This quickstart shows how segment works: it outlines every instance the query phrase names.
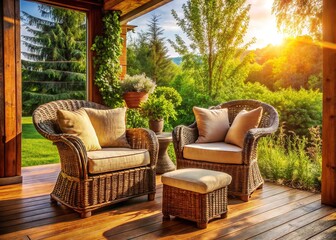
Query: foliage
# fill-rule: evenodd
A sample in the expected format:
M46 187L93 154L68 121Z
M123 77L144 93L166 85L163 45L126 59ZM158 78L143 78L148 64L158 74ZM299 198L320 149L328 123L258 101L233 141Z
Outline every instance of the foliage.
M168 87L160 86L155 89L154 96L158 97L162 96L173 104L175 108L180 106L182 102L182 98L180 94L174 88L170 87Z
M312 76L316 76L320 73L322 73L322 48L318 46L312 44L313 42L310 37L298 37L295 39L287 39L283 47L283 50L279 58L275 61L273 71L275 82L275 88L290 88L298 89L303 88L308 89L312 86L309 86L309 78Z
M322 48L314 43L311 37L306 36L303 36L292 39L288 39L282 44L281 48L278 46L268 46L265 48L254 51L256 63L251 64L247 81L252 82L259 82L265 85L271 90L277 90L283 88L288 88L290 87L298 90L301 88L322 90Z
M313 126L322 125L322 93L317 91L300 89L302 90L297 91L290 89L284 89L277 92L267 95L263 96L263 100L267 102L276 108L280 116L281 121L285 123L285 129L288 131L292 131L300 135L308 135L308 129Z
M31 114L37 106L50 101L68 98L81 99L85 99L86 93L86 33L85 14L75 11L56 8L44 5L39 5L38 8L42 18L33 16L26 12L22 12L22 21L29 35L22 35L22 43L25 47L22 53L22 86L23 94L22 98L24 115Z
M291 35L300 35L307 30L309 31L310 35L317 39L322 39L322 0L291 0L287 1L281 0L274 0L272 12L274 13L277 19L277 24L278 28L287 33Z
M148 30L145 32L141 32L138 34L137 41L131 41L128 45L127 51L128 57L128 72L131 74L138 74L144 72L148 76L155 81L158 86L166 85L174 78L176 70L176 65L169 59L168 54L168 50L165 44L165 40L162 36L164 31L159 25L159 16L153 15L149 22L148 26Z
M121 83L121 88L122 92L140 92L153 93L156 86L155 82L154 82L144 74L138 74L140 75L136 75L130 76L131 75L126 75L124 79Z
M291 136L285 134L282 127L277 137L274 134L272 137L264 138L260 141L258 148L259 157L258 158L260 169L263 176L267 179L292 186L293 187L311 190L315 190L319 191L321 186L321 168L322 156L321 151L322 143L319 128L315 127L309 129L310 136L310 140L306 137L300 137L293 133Z
M37 165L55 163L59 163L59 157L57 149L52 143L52 142L44 138L38 133L33 125L31 117L23 117L22 120L22 167Z
M127 117L127 128L148 128L148 120L144 118L143 117L138 109L127 109L126 115Z
M149 118L151 120L160 120L165 119L167 122L169 118L176 119L177 114L175 109L173 103L168 100L163 96L157 96L151 95L146 102L141 103L140 107L141 109L141 114L145 117Z
M104 27L102 36L96 36L95 41L91 48L96 54L94 58L94 63L96 68L95 77L95 83L98 87L104 101L106 105L112 107L116 107L121 106L123 102L121 96L120 77L121 69L119 60L122 53L122 43L121 30L119 18L120 18L120 13L116 11L107 11L103 18Z
M246 65L250 58L249 55L242 55L252 42L244 44L244 37L247 32L249 21L249 13L250 5L246 5L246 0L229 1L211 0L188 0L183 6L184 17L179 17L176 11L172 9L172 13L177 22L177 24L187 36L192 43L188 46L180 36L176 35L176 42L170 41L176 52L183 56L184 66L184 70L191 69L196 72L194 78L201 90L207 94L212 98L217 98L224 89L232 89L230 86L240 85L245 78L241 75L241 71Z
M194 78L193 72L189 73L187 70L182 73L178 74L174 81L170 84L173 88L177 89L182 98L181 106L177 108L178 116L177 120L170 121L173 126L181 124L190 124L195 121L192 109L193 106L208 107L214 105L214 101L210 96L203 92L199 90L199 86Z
M178 92L174 88L170 87L161 87L156 88L154 92L149 98L148 100L140 105L141 110L140 111L143 116L152 120L158 120L165 119L167 124L169 118L176 120L177 113L176 108L181 105L182 98Z

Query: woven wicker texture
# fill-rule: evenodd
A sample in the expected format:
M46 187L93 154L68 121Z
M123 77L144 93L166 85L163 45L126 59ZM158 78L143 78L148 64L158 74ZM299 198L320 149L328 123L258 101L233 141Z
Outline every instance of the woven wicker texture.
M107 173L94 175L90 175L87 170L87 153L82 141L78 137L68 134L62 134L57 123L57 109L63 109L73 111L83 107L87 108L104 109L108 107L96 103L80 100L59 100L39 106L33 113L33 122L35 127L40 134L51 141L57 146L60 158L61 166L61 170L54 188L51 194L51 199L59 202L67 206L80 213L82 218L90 216L92 210L137 196L147 195L150 200L154 200L155 188L155 171L158 153L158 142L154 132L149 130L140 128L136 129L127 129L126 133L128 141L132 149L148 149L150 156L150 164L144 167L140 167Z
M221 108L228 108L229 121L231 125L238 112L239 113L242 109L251 110L261 106L263 107L263 114L258 128L250 129L245 136L244 145L242 154L243 158L243 164L240 165L236 164L215 163L202 161L196 161L183 158L183 147L188 144L193 143L197 140L198 136L197 124L195 123L189 126L185 126L181 125L174 128L173 135L173 140L177 164L177 168L199 168L225 172L226 173L232 176L232 181L228 188L228 194L240 197L242 200L247 201L252 192L263 185L263 179L260 173L257 161L257 147L260 137L266 136L276 131L279 124L278 114L274 107L262 102L254 100L236 100L221 104L212 108L216 109Z
M199 229L200 228L206 228L208 221L219 216L222 218L226 217L228 200L227 199L227 187L220 188L212 192L206 194L202 194L166 185L163 185L163 190L162 211L164 218L168 219L170 215L175 216L196 222Z

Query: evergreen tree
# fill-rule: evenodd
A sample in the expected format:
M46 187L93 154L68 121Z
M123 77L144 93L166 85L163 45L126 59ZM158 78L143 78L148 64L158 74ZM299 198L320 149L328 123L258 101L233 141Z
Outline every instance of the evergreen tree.
M86 33L85 14L79 12L52 7L40 4L38 8L42 17L36 17L26 12L22 12L22 20L26 29L31 34L22 36L22 41L27 51L22 52L23 59L22 64L23 94L23 114L30 114L39 105L54 100L70 98L79 99L85 99L86 93Z
M166 48L165 43L165 38L161 36L163 36L163 29L159 25L159 16L153 15L148 25L148 30L145 32L140 32L136 41L130 44L128 48L128 70L129 74L138 74L144 72L147 76L151 78L159 85L166 85L173 80L175 74L174 63L169 59L167 46Z
M247 65L249 59L249 55L242 56L251 42L244 45L244 37L247 31L249 22L249 13L250 5L246 5L246 0L189 0L182 6L184 15L180 18L173 9L172 13L178 24L192 43L188 46L180 36L176 35L176 42L170 41L176 52L183 56L183 69L192 71L195 79L195 84L199 87L201 92L208 94L212 98L218 98L224 91L229 92L234 90L239 84L241 85L246 77L248 71L242 71Z

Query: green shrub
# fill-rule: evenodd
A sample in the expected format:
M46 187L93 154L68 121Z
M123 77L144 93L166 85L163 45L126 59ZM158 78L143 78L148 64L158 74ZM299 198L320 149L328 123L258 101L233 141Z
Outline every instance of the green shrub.
M138 109L127 109L126 117L127 121L126 122L127 124L127 128L148 128L148 120L141 115Z
M259 164L262 175L267 179L292 186L292 187L311 190L320 190L321 182L321 165L322 159L321 150L322 144L319 131L319 127L311 128L309 129L310 139L306 137L297 135L293 133L290 135L285 135L282 126L278 135L278 136L273 135L272 137L268 137L261 140L258 147L259 160Z

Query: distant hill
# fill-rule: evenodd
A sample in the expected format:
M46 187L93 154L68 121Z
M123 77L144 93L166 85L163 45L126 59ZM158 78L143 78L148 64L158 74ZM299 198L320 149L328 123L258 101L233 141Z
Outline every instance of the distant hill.
M175 58L171 58L171 59L175 64L180 65L182 62L182 57L173 57Z

